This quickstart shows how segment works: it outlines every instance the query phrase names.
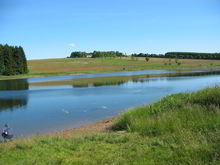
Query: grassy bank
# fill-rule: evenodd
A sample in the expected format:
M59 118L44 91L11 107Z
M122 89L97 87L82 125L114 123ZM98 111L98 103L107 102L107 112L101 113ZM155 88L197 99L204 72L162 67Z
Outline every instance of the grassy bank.
M48 76L53 76L66 75L77 74L100 73L108 72L131 71L135 70L158 69L182 70L208 69L206 68L220 68L220 60L200 60L180 59L176 61L175 59L154 58L150 58L150 59L147 63L144 58L132 58L128 57L126 58L73 58L52 59L36 60L29 60L28 65L29 73L24 75L12 76L6 77L8 76L0 76L0 79L19 78L31 77Z
M33 164L41 165L46 164L57 165L61 164L65 165L74 164L194 164L220 164L220 87L206 89L195 93L176 94L166 97L160 101L150 105L133 109L118 117L112 127L113 131L108 133L99 133L95 135L88 135L75 138L53 137L37 137L30 139L24 139L4 144L0 144L0 163L5 165L24 164L26 165Z

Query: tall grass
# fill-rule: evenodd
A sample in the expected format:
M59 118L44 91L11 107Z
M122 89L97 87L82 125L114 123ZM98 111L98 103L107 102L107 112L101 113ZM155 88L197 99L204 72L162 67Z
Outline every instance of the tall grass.
M194 93L177 94L166 97L160 101L148 106L135 109L123 114L113 126L113 130L126 130L130 132L136 132L142 136L158 140L157 149L161 146L168 147L173 151L173 158L180 159L187 164L215 164L220 163L220 94L220 90L219 86L214 88L210 88ZM181 163L181 160L176 161ZM162 158L159 155L158 158Z

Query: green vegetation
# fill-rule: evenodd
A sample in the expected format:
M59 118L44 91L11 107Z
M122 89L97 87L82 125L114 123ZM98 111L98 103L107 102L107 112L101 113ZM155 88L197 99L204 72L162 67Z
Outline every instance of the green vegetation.
M189 52L167 52L169 53L161 54L151 54L145 53L133 54L130 56L135 57L145 57L162 58L168 58L185 59L205 59L220 60L220 53L205 53Z
M186 70L207 69L220 67L220 60L202 60L184 59L180 59L177 61L182 63L179 66L175 61L175 59L154 58L150 58L148 62L146 62L145 58L138 58L134 60L129 57L123 57L121 58L72 58L56 59L38 60L34 60L28 61L28 65L30 73L27 75L34 76L41 76L73 74L77 74L100 73L109 72L130 71L141 70L154 69L158 69L181 70ZM170 63L170 65L164 65L164 63Z
M27 63L24 51L22 47L4 45L0 45L0 75L13 75L24 74L28 72L27 65Z
M142 53L136 54L138 53L134 53L130 55L133 57L146 57L150 58L148 57L155 58L165 58L164 54L152 54L146 53Z
M165 54L165 58L172 58L187 59L207 59L220 60L220 53L205 53L189 52L169 52Z
M70 58L85 58L90 55L89 53L85 52L72 52L70 56Z
M112 128L116 130L126 130L133 133L135 132L144 137L148 138L153 141L150 146L154 156L152 160L158 160L158 164L220 164L220 91L220 87L213 88L207 89L195 93L179 94L172 95L163 99L160 101L148 106L139 108L128 112L121 116L117 122Z
M70 56L70 58L83 58L90 57L95 58L106 57L104 58L109 57L121 57L126 55L122 53L117 51L95 51L90 53L84 52L72 52Z
M139 54L135 53L130 55L131 57L135 57L158 58L169 58L186 59L207 59L220 60L220 53L206 53L188 52L168 52L164 54L158 54L140 53ZM90 57L94 58L101 57L129 57L127 55L117 51L95 51L90 53L84 52L72 52L70 56L70 58L83 58Z
M166 97L160 101L147 106L134 109L124 113L120 116L112 127L115 132L105 133L100 133L96 135L90 135L74 138L50 137L37 137L29 139L23 139L12 142L0 144L0 164L9 165L34 164L41 165L50 164L57 165L80 164L143 164L145 165L152 164L193 164L216 165L220 163L220 87L206 89L198 92L192 93L177 94Z

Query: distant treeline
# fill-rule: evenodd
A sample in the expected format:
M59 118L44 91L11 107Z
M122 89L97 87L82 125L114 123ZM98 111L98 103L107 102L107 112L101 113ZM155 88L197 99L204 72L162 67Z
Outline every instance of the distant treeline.
M133 57L148 57L161 58L165 58L164 54L151 54L145 53L141 53L137 54L135 53L130 55Z
M133 54L130 56L137 57L146 57L163 58L169 58L186 59L207 59L220 60L220 53L204 53L188 52L169 52L164 55L165 54L147 54L141 53L137 54Z
M116 51L95 51L90 53L86 52L72 52L70 56L70 58L82 58L89 57L93 58L106 57L119 57L126 56L126 55L120 52Z
M23 48L20 45L19 47L15 46L2 45L0 43L0 75L14 75L23 74L28 72L27 63L27 62Z
M219 60L220 58L220 53L204 53L188 52L169 52L165 54L165 58L172 58L187 59L214 59Z
M220 53L205 53L187 52L169 52L165 54L155 54L141 53L137 54L135 53L128 56L135 57L145 57L162 58L169 58L186 59L211 59L220 60ZM123 53L116 51L95 51L91 53L83 52L72 52L70 56L70 58L84 58L89 57L93 58L102 57L126 57L127 55Z

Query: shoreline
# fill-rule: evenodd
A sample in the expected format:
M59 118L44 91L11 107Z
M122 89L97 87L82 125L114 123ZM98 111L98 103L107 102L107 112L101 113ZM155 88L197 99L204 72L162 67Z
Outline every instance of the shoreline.
M36 82L32 82L28 85L35 86L55 86L66 85L70 85L78 87L87 87L90 83L90 85L95 83L98 84L106 84L114 82L128 81L133 80L144 78L169 77L188 76L210 75L213 74L220 74L220 70L218 69L214 70L204 70L196 71L198 70L192 71L186 71L181 73L175 72L177 73L167 73L149 74L131 75L114 76L104 77L99 77L83 78L69 79L52 81Z
M70 76L80 75L95 74L113 73L124 72L136 71L153 70L161 70L159 69L155 69L151 68L153 69L134 70L127 70L125 71L123 70L111 72L102 72L86 73L63 73L43 75L17 75L7 76L1 75L0 76L0 81L3 80L14 80L34 78L38 78L53 77ZM175 71L184 71L188 72L199 71L206 71L219 70L220 68L220 67L203 68L202 67L200 68L183 68L179 69L173 68L161 68L162 70ZM2 78L1 76L2 76L4 77Z
M42 76L44 75L38 76L33 76L15 77L11 76L7 77L8 76L2 76L5 78L1 78L1 74L0 77L0 81L9 80L18 80L22 79L37 78L57 77L68 76L84 75L95 74L105 74L110 73L127 72L137 71L154 70L161 70L159 69L147 69L143 70L133 70L125 71L107 72L90 73L86 73L70 74L64 74L50 75ZM220 71L220 67L217 67L213 68L200 68L188 69L190 68L182 69L164 69L162 70L172 71L176 71L178 72L183 71L187 73L205 72L213 72ZM161 76L162 78L164 74L166 77L166 74L177 74L175 73L165 73L161 74L151 74L135 75L132 76L144 76L148 75L149 76L153 75L154 78L154 75L160 75L158 76L163 75ZM130 76L109 76L112 77L132 77ZM71 80L73 79L66 79L62 81ZM83 78L75 78L78 79L85 79ZM184 74L186 73L182 73L180 74ZM97 77L93 77L91 78L95 78ZM13 75L16 76L18 75Z
M116 117L111 117L101 120L99 120L95 122L88 123L83 125L77 126L70 128L55 132L41 135L39 136L46 137L55 137L70 138L83 136L87 135L91 135L99 133L113 132L111 129L113 122L120 116L114 116Z
M29 137L21 137L13 138L12 141L9 141L4 144L11 143L15 143L28 140L41 138L45 138L54 137L67 139L72 138L76 138L88 135L94 135L98 133L107 133L114 132L111 128L114 122L119 116L120 115L112 117L111 117L93 122L77 126L75 126L54 132L51 132L39 134L35 134ZM0 144L3 144L1 141Z

